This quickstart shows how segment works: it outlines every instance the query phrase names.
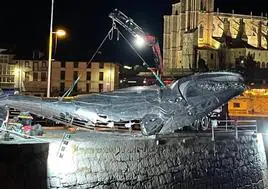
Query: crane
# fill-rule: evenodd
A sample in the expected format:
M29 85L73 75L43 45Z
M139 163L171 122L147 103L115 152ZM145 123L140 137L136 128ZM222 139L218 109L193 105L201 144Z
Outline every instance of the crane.
M147 64L148 69L154 73L154 70L156 70L158 76L162 74L163 72L163 61L160 48L159 43L156 37L144 32L142 28L138 25L135 23L133 19L127 16L123 13L117 9L114 9L109 15L109 16L112 20L120 25L127 31L135 38L141 42L145 42L148 45L152 47L153 52L154 56L154 60L156 64L156 68L150 68Z

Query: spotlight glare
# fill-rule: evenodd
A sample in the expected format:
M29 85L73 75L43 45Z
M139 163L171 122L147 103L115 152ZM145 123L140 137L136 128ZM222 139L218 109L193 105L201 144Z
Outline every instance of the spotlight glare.
M135 41L135 42L138 47L142 47L145 45L145 41L144 38L138 35L137 34Z

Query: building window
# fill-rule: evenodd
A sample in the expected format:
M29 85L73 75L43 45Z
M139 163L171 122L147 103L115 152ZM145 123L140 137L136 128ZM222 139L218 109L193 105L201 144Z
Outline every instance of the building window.
M203 25L200 25L199 30L199 38L203 38L204 33L204 29Z
M256 65L257 68L260 68L260 62L257 62Z
M99 92L103 92L103 84L99 84Z
M30 64L29 61L25 61L25 66L26 68L30 68Z
M233 103L233 107L236 108L240 108L240 103Z
M61 77L60 75L61 80L65 80L65 71L61 71Z
M66 83L62 82L60 84L60 91L63 92L65 91L65 84Z
M41 72L41 81L46 81L46 72Z
M87 80L90 81L91 79L91 72L87 72Z
M200 9L202 11L206 11L206 1L205 0L201 0Z
M257 36L256 35L257 32L255 27L253 27L252 30L253 34L252 32L253 36Z
M10 75L11 74L9 65L7 68L7 73L6 71L7 75Z
M73 74L73 80L75 81L78 77L78 71L74 71Z
M33 81L38 81L38 73L34 72L36 73L33 73Z
M91 63L87 63L87 68L91 68Z
M213 61L214 57L214 54L212 52L211 54L211 58Z
M74 68L78 68L79 64L78 62L74 62Z
M34 62L33 65L33 71L38 71L38 62Z
M104 72L99 72L99 81L103 81L104 74L102 73Z
M86 85L86 92L89 92L91 87L91 85L92 84L88 83Z
M78 91L78 84L76 83L73 88L73 91L76 92Z
M46 68L47 66L47 65L46 61L42 61L42 68Z
M64 68L66 67L66 62L62 61L64 62L61 62L61 67Z
M104 63L100 62L99 65L99 69L103 69L104 67Z
M29 81L30 77L30 73L29 72L25 72L25 81Z
M262 68L265 68L265 62L262 62Z

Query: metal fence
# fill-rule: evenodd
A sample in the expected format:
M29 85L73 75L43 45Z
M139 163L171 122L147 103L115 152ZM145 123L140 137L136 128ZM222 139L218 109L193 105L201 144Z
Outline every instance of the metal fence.
M215 139L215 133L233 133L235 136L237 140L239 133L249 133L247 132L253 133L257 133L258 129L257 122L257 120L216 120L217 122L217 124L212 124L211 131L212 137L212 141L216 140Z

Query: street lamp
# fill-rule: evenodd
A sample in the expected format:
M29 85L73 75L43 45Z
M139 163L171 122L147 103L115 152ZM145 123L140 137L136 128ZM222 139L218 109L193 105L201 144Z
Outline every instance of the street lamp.
M66 34L65 30L59 29L55 32L51 32L54 34L55 34L55 38L54 51L54 55L53 55L54 57L56 53L57 45L58 37L61 38L66 36Z
M55 45L55 51L56 53L57 38L59 37L63 37L67 34L66 33L64 30L60 29L55 32L50 32L49 43L49 49L48 66L48 77L47 81L48 79L47 86L47 97L50 97L51 83L51 70L52 64L51 66L52 60L52 52L53 42L52 38L53 36L51 35L55 34L55 40L56 38Z
M51 11L50 24L50 28L49 43L49 47L48 64L48 77L47 81L48 79L47 86L47 97L50 97L51 83L51 69L52 53L52 38L53 33L56 34L56 38L58 36L60 37L65 35L66 34L64 30L59 30L55 32L53 32L53 21L54 5L54 0L51 0Z
M51 65L52 49L52 38L53 30L52 32L53 28L53 18L54 4L54 0L51 0L51 12L50 27L49 43L49 48L48 63L48 77L47 81L48 79L47 86L47 97L50 97L51 81Z

